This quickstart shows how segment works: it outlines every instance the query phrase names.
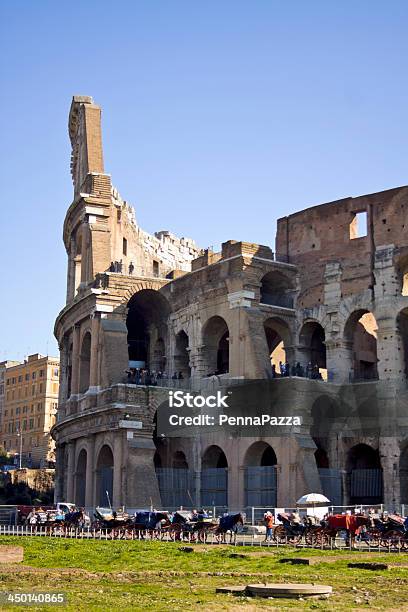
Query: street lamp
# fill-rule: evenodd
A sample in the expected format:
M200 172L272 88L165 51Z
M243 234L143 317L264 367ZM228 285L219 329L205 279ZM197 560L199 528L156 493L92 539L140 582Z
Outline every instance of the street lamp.
M19 429L18 433L17 431L17 436L18 436L20 440L20 445L19 443L20 448L19 453L19 468L21 471L22 467L22 446L23 438L21 430Z

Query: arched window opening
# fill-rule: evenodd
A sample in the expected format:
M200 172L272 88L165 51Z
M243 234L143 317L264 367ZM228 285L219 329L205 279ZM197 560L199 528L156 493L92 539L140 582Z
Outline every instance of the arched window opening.
M304 371L317 372L323 380L327 380L328 373L327 372L326 357L325 334L323 327L318 323L314 321L309 321L303 325L299 336L300 348L304 355L304 362L302 365Z
M226 456L220 447L213 445L208 448L204 454L202 459L201 482L201 506L210 506L227 507L228 503L228 465Z
M88 331L84 337L82 341L81 349L80 354L80 368L79 385L79 389L80 393L85 393L89 389L90 379L90 371L91 349L91 335Z
M173 456L172 467L175 469L184 469L188 470L188 464L185 455L182 451L176 451Z
M82 237L78 236L75 243L75 252L73 260L74 289L74 295L76 295L79 289L81 283L82 275Z
M225 374L229 372L229 332L228 327L224 319L218 316L212 316L206 323L203 329L203 335L204 353L206 372L207 375L216 374Z
M86 490L86 475L87 457L87 453L83 448L78 457L76 470L75 477L75 504L80 507L85 506Z
M292 282L283 274L277 271L270 271L261 279L260 298L260 303L262 304L278 306L278 307L293 308L294 303Z
M269 360L272 370L272 376L280 376L283 371L281 365L288 362L288 357L286 349L286 345L290 345L290 332L286 323L278 318L268 318L264 324L264 330L267 342Z
M347 463L346 468L348 476L348 483L350 503L355 504L378 504L383 503L383 478L380 459L379 452L366 444L361 443L356 445L349 450L347 457Z
M277 485L276 470L277 460L276 455L272 447L268 444L264 442L256 442L248 448L245 458L245 497L247 506L276 507L277 499Z
M134 368L146 368L157 371L157 362L165 366L165 344L164 339L167 335L167 322L170 312L170 308L166 298L157 291L149 289L144 289L134 294L128 304L128 313L127 318L129 365Z
M97 465L96 491L97 505L104 507L110 507L112 503L113 493L113 476L114 460L112 451L108 445L104 445L101 449L98 456Z
M169 458L170 467L163 467L163 455L156 452L155 469L158 482L161 499L163 507L169 510L174 510L181 506L188 507L195 505L195 495L193 474L189 467L185 454L181 451L174 451L171 455L167 449L167 455Z
M397 267L397 271L400 282L401 295L408 296L408 255L405 255L399 262Z
M374 316L371 312L364 310L360 310L353 313L348 320L345 329L345 339L351 344L351 366L350 379L353 381L366 380L374 380L378 379L377 359L377 324Z
M189 363L189 353L188 349L189 345L189 340L187 335L182 329L176 336L174 370L176 374L182 374L183 378L190 378L191 374L191 369Z

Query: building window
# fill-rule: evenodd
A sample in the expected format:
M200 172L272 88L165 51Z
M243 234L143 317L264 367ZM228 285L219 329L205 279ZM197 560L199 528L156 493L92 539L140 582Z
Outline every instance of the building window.
M32 379L34 380L36 377L36 372L34 372L36 371L32 372Z
M42 378L44 375L44 370L40 370L39 373L40 378Z
M123 255L126 256L127 256L127 239L125 238L123 238Z
M361 211L353 214L353 217L349 227L350 236L350 240L365 237L367 236L367 211Z
M25 381L28 381L29 379L29 373L26 373L25 376Z
M27 419L24 419L23 422L23 431L26 431L27 429Z
M34 420L32 417L29 421L29 428L32 429L33 429L34 425Z
M36 395L35 394L35 392L36 388L34 384L32 387L32 396Z
M159 262L155 260L153 262L153 275L154 277L158 277L159 275Z
M39 393L41 394L43 391L43 383L39 383Z
M22 381L22 375L19 375L18 378L18 382L21 383Z
M57 377L59 376L59 369L57 368L55 368L53 374L54 372L54 376Z
M16 415L19 415L20 413L20 407L17 407L16 410Z
M10 379L8 378L7 378L6 383L7 387L10 383Z

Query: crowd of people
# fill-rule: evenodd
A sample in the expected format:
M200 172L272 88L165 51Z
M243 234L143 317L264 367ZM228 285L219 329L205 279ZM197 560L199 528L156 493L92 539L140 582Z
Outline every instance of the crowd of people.
M184 374L180 371L174 373L170 378L166 371L154 371L143 368L131 368L125 371L126 376L124 380L125 384L130 384L152 386L156 386L161 384L161 381L170 381L168 380L177 381L184 380Z
M293 376L307 378L315 380L323 380L321 373L317 364L313 365L311 361L304 367L298 362L291 364L287 361L285 362L279 361L278 371L275 364L272 364L272 377L288 377Z

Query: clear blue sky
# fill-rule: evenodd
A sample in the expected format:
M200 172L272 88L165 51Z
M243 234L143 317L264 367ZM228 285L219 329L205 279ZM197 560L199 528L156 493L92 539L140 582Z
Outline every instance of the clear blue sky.
M81 1L3 0L0 5L1 204L0 241L2 267L0 311L0 358L23 358L28 352L57 352L52 325L65 300L66 258L61 236L64 216L72 198L67 120L72 94L90 95L102 106L105 166L123 197L134 204L139 225L150 232L163 229L194 238L203 248L232 238L273 245L277 218L305 207L346 196L378 191L407 183L408 101L408 2L402 1L235 0L185 1Z

